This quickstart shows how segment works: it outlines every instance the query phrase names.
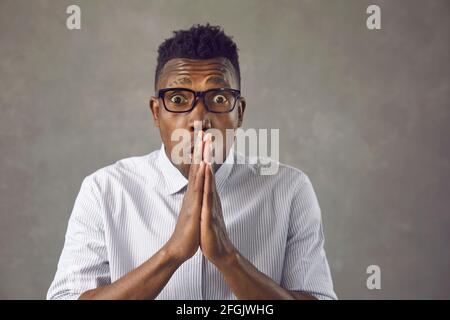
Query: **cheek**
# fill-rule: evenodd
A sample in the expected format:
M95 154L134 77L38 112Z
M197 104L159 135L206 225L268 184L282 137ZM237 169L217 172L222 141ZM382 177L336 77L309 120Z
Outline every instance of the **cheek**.
M216 117L216 121L217 125L215 127L223 129L227 129L236 128L238 123L238 114L235 109L233 112L226 114L221 115Z
M235 115L230 114L230 115L225 116L218 121L213 127L220 130L220 131L222 135L222 142L225 144L229 138L231 142L234 140L234 133L231 131L237 129L238 119L239 118Z
M178 128L187 128L187 119L181 115L174 114L172 113L167 113L167 112L161 116L160 119L160 123L161 131L166 135L168 134L170 138L170 136L173 131L174 130Z
M184 127L183 126L183 121L179 119L180 118L172 115L170 115L165 114L160 117L160 131L161 139L168 149L171 149L172 147L176 142L172 142L171 138L173 133L175 129Z

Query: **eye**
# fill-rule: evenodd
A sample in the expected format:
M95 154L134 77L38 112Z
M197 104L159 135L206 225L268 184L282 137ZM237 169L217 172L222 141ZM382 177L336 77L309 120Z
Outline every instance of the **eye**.
M217 104L223 104L228 102L228 99L223 95L217 95L213 97L213 102Z
M177 94L175 95L173 95L170 99L171 102L177 104L182 104L187 102L187 100L183 95Z

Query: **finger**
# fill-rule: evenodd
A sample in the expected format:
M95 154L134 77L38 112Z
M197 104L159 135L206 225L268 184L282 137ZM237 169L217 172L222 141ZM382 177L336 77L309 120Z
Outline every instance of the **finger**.
M197 133L197 139L194 139L194 144L195 142L193 156L192 156L189 174L189 179L188 177L189 182L194 183L201 159L202 145L203 147L202 138L202 131L199 131L198 135Z
M202 207L203 194L203 190L204 186L203 185L205 168L205 164L203 161L199 164L199 168L197 171L197 176L196 176L194 184L192 185L191 196L193 215L196 219L200 220Z
M210 222L211 217L212 199L212 194L211 183L212 173L210 169L210 165L205 165L205 173L203 193L202 212L202 216L201 218L203 223L209 224Z
M203 195L204 186L205 170L206 165L204 161L201 161L199 165L195 179L194 186L194 190L199 194L199 198L201 199Z
M212 193L216 192L215 177L213 169L212 156L212 147L211 149L212 144L211 140L208 140L208 144L203 148L207 149L209 148L209 150L207 156L211 160L210 162L206 161L206 171L209 171L209 182L210 192Z
M210 133L209 133L205 135L204 139L205 143L203 153L203 158L206 162L208 164L212 162L212 137Z
M211 174L211 193L217 192L216 185L216 177L214 173L213 166L215 164L210 164L207 169L209 169L209 171Z
M200 164L203 158L202 156L203 154L203 132L201 129L198 133L197 137L194 142L193 162L195 164Z

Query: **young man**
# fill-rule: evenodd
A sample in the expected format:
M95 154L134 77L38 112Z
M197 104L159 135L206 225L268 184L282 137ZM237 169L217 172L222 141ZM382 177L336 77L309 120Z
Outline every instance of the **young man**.
M84 179L69 222L65 243L56 274L47 295L48 299L313 299L335 299L330 272L323 246L324 242L320 208L311 183L307 176L299 170L281 164L274 175L260 175L260 164L238 164L246 161L227 142L220 146L223 156L217 163L211 163L213 143L208 130L214 129L225 137L227 130L233 132L242 125L246 102L240 93L240 71L236 44L220 28L208 25L195 25L191 29L178 31L159 46L155 82L156 95L149 102L155 125L159 128L162 141L161 149L144 156L124 159L95 172ZM173 132L183 128L195 142L188 145L190 161L177 161L174 149L179 141L173 141ZM200 124L201 130L195 130L195 124Z

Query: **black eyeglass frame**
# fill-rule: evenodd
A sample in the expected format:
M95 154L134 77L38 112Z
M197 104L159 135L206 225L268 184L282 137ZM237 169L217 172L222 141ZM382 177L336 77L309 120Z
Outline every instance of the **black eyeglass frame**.
M228 88L215 88L204 91L197 91L187 88L183 88L178 87L174 88L168 88L160 89L157 94L158 98L162 100L164 108L169 112L176 113L185 113L189 112L193 110L197 104L199 98L203 98L203 103L208 112L221 114L228 113L232 112L236 106L236 102L241 98L240 94L241 94L240 90ZM194 98L190 109L183 111L173 111L168 109L165 103L164 97L167 92L172 91L176 91L179 90L188 91L194 94ZM210 109L204 99L206 94L213 91L223 92L225 91L232 92L235 98L233 106L229 111L214 111Z

